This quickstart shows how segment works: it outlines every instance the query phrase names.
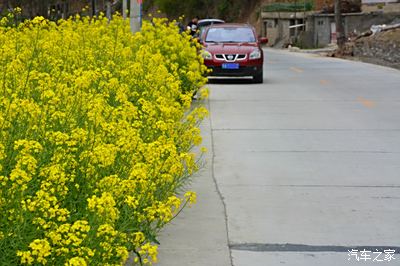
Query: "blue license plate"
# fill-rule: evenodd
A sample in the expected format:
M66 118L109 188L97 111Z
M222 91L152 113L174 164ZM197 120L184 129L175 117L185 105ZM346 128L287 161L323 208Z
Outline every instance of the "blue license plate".
M226 63L222 64L222 69L239 69L239 64L237 63Z

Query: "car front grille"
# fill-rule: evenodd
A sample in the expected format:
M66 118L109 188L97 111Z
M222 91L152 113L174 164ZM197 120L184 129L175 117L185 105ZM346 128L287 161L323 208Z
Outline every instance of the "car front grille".
M247 56L246 54L215 54L215 59L219 60L223 60L228 62L232 62L237 61L244 60L248 57Z

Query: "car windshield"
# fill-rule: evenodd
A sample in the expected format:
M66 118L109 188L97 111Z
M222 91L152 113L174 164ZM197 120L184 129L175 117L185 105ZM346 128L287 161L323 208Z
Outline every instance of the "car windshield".
M255 42L256 40L254 33L252 29L248 27L217 27L215 28L210 28L208 31L205 41L208 42L233 42L237 43L246 42Z

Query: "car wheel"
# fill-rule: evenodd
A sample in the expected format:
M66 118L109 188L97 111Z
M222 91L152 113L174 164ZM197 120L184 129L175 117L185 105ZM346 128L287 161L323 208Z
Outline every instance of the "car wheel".
M261 72L256 74L256 75L253 76L253 82L256 83L263 83L263 73L261 70Z

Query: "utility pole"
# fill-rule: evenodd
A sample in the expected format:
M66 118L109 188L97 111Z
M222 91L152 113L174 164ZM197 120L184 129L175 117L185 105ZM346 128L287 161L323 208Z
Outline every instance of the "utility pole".
M303 25L304 23L303 29L304 33L307 29L306 28L306 0L304 0L303 5Z
M294 5L294 24L296 27L294 29L295 33L295 37L294 42L297 43L297 41L298 29L296 25L297 25L297 0L295 0Z
M335 15L336 33L337 43L339 48L339 52L342 52L344 47L345 41L344 31L343 26L343 18L341 12L341 0L335 0L335 6L334 4L335 11Z
M122 4L123 2L122 14L124 19L128 18L127 17L127 8L128 10L127 4L127 0L123 0Z
M106 16L110 22L111 19L111 2L112 1L108 0L106 2Z
M139 32L141 27L141 13L140 15L141 11L141 0L131 0L130 3L130 22L131 32L134 33Z

